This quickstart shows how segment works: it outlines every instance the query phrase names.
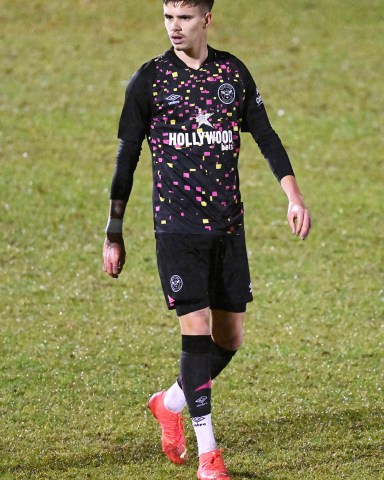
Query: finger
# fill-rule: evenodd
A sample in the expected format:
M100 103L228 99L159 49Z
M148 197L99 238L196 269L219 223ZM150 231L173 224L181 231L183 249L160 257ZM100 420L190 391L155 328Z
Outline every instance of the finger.
M107 273L113 278L118 278L118 274L121 272L116 272L116 270L114 266L115 265L111 263L110 262L108 271Z
M105 270L108 275L112 276L113 274L113 266L112 261L111 263L108 259L106 262L106 270Z
M304 213L301 209L296 215L295 230L295 235L299 235L300 232L303 224L304 218Z
M300 238L303 240L308 237L311 227L311 218L308 211L306 209L304 216L303 224L300 234L301 232Z
M118 259L115 259L115 257L111 263L112 271L113 276L114 275L117 275L119 271L119 264Z
M110 260L112 268L112 274L116 276L119 272L120 264L120 253L118 245L113 247L111 247L110 252Z
M110 273L110 269L109 267L110 263L107 256L105 254L103 264L103 271L109 274Z
M109 260L108 255L108 250L109 248L106 240L104 243L103 248L103 271L109 274L108 269Z
M119 273L121 273L121 271L122 271L125 264L125 254L123 254L125 253L121 254L119 262Z
M112 276L116 275L117 271L116 270L116 266L115 266L117 262L116 259L115 248L114 248L110 245L106 245L106 247L104 253L104 270L108 275Z
M297 217L300 211L300 209L299 205L294 204L290 204L288 210L288 220L293 234L296 234L297 230Z
M288 215L288 220L292 233L295 234L295 220L296 214L292 212L289 212Z

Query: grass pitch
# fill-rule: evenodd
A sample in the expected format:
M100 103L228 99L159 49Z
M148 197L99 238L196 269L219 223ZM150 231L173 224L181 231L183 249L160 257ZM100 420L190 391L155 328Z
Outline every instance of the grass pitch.
M3 0L0 5L2 85L0 92L1 231L1 274L0 477L6 479L194 479L196 468L193 432L187 429L192 461L184 468L168 464L161 454L158 427L145 409L147 395L172 383L178 369L179 334L175 317L165 309L156 270L150 205L151 179L149 149L143 151L124 225L128 256L124 274L115 282L101 271L101 250L108 209L108 195L117 144L114 137L128 77L144 62L169 47L161 20L160 0L91 2L86 0L44 1ZM247 234L255 297L247 317L245 346L214 386L214 409L216 434L235 479L292 480L383 479L383 161L382 61L384 13L378 0L349 2L289 0L260 3L217 1L210 45L232 51L245 61L257 81L272 122L288 150L314 220L312 236L303 244L292 238L285 220L286 201L255 144L244 134L241 161L242 192L247 212Z

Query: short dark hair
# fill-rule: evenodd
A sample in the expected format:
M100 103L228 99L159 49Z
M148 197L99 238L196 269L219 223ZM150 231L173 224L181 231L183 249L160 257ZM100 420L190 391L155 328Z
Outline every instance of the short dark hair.
M214 4L214 0L163 0L163 5L167 5L171 2L175 7L177 4L181 4L183 6L201 6L206 8L210 12L212 9Z

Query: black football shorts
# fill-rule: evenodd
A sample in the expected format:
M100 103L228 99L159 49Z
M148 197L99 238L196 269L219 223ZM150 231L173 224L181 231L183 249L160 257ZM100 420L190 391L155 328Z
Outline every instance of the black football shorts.
M252 288L244 234L238 235L222 235L218 236L205 234L188 235L174 234L161 234L156 236L156 249L158 268L164 295L169 309L176 309L177 315L181 316L207 307L236 313L245 312L247 303L252 301Z

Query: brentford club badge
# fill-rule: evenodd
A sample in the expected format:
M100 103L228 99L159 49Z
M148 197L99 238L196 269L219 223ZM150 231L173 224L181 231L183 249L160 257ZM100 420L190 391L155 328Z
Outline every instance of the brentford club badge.
M218 95L221 102L225 104L232 104L235 99L235 89L231 84L225 83L219 87L218 91Z

